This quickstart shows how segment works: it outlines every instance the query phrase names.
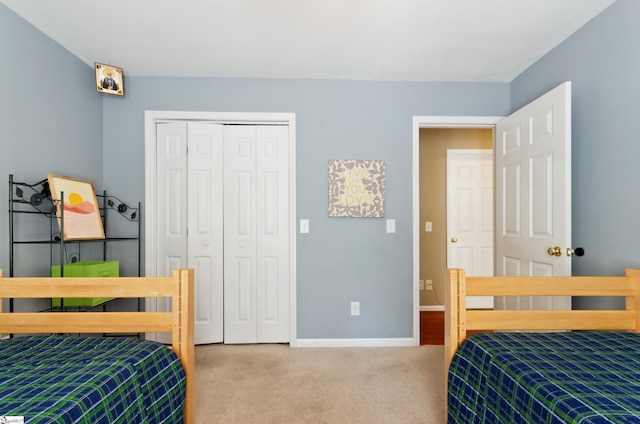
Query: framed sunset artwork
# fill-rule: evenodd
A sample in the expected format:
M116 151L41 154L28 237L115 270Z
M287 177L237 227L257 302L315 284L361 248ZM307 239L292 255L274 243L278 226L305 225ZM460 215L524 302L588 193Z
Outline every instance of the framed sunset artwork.
M65 241L72 240L104 239L105 236L99 207L92 182L58 175L49 174L48 179L53 203L56 205L56 216Z

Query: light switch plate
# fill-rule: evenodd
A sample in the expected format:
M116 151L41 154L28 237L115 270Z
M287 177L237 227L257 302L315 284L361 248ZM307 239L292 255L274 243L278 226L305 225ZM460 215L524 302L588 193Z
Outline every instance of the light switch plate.
M389 233L394 233L396 232L395 227L395 219L387 219L386 224L386 232Z
M300 233L303 234L309 233L309 220L307 219L301 219L300 222Z

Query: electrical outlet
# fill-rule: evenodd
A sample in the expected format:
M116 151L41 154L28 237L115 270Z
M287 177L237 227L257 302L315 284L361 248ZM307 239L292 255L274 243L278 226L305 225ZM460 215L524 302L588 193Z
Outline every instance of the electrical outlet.
M421 290L425 290L425 281L423 280L419 280L419 289Z
M351 310L351 315L354 316L359 316L360 314L360 303L358 302L351 302L351 306L350 304Z
M433 284L432 280L425 280L425 290L433 290Z

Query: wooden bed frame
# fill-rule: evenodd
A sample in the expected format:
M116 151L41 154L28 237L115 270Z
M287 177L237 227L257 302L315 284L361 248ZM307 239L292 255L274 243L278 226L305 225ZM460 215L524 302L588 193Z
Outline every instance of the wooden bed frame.
M525 277L466 277L464 269L448 269L445 280L445 387L447 380L447 375L452 358L459 346L465 339L469 330L621 330L640 332L640 269L627 269L625 276ZM572 310L568 311L494 310L466 310L466 296L622 296L626 298L626 310Z
M69 333L123 333L168 332L172 334L172 343L171 348L179 357L186 373L186 399L184 415L184 423L190 424L194 422L195 405L194 380L194 269L181 269L174 271L171 277L78 278L74 277L60 278L39 277L21 278L3 278L0 269L0 334ZM172 312L24 312L2 313L2 298L58 298L60 297L163 298L171 298Z
M640 333L640 269L626 269L626 276L583 276L561 277L467 277L463 269L447 269L445 277L445 405L445 422L447 418L448 382L448 373L450 364L459 346L467 338L467 331L522 330L544 331L549 330L620 330ZM626 298L626 310L558 310L554 311L530 310L467 310L466 303L466 296L617 296Z

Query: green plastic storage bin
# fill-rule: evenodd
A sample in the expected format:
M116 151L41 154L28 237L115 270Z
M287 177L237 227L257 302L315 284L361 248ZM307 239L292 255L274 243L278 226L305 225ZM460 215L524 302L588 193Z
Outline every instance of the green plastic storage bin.
M86 261L67 264L64 265L64 277L119 277L119 261ZM64 298L64 307L93 307L113 299L114 298L105 298L100 297L96 298ZM61 273L60 265L51 266L51 277L60 277ZM61 307L61 302L60 298L52 298L52 307Z

